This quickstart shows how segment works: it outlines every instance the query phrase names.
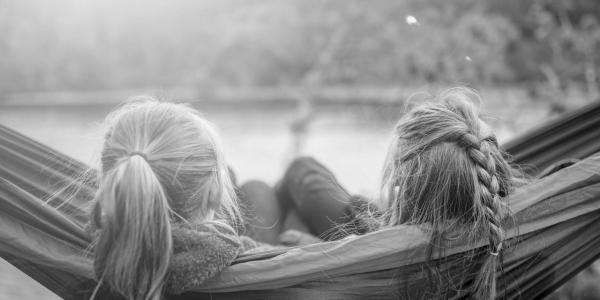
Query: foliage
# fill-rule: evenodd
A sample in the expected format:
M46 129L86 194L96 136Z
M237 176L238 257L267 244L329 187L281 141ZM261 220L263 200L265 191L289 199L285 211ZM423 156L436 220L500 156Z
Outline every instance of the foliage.
M381 0L369 2L354 0L299 1L287 0L244 1L233 0L213 1L95 1L61 0L50 2L27 0L3 0L0 8L0 91L78 90L150 87L193 87L204 88L217 85L274 86L328 84L398 85L419 82L486 82L509 81L514 78L513 70L506 65L504 58L507 46L516 36L517 30L504 16L486 14L486 7L477 1L467 0L452 2L433 0L425 2L415 0L405 1ZM408 15L417 17L419 24L409 25L405 21Z
M514 80L525 80L546 82L550 88L556 92L564 92L570 85L583 83L591 98L598 98L598 74L600 66L600 33L600 8L594 0L571 0L567 1L549 0L522 1L514 0L509 0L501 4L490 1L491 10L499 12L516 25L520 33L520 38L512 41L506 54L508 64L517 76Z
M321 1L269 0L175 1L57 0L53 2L29 0L2 0L0 6L0 92L121 89L190 87L203 90L218 86L287 86L344 85L402 86L426 83L504 84L539 83L561 93L573 85L584 85L592 97L597 94L600 41L600 9L594 0L479 1L475 0L418 0L396 1L325 0ZM417 22L406 22L410 16Z

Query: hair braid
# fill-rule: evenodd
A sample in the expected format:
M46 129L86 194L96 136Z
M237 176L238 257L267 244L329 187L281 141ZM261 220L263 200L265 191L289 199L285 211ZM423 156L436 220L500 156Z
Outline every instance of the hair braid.
M480 207L481 218L485 225L482 227L488 230L489 253L475 282L473 288L473 292L476 299L493 299L496 293L495 282L495 276L497 265L497 257L501 249L504 238L504 231L500 214L502 204L499 197L500 185L497 177L496 166L496 162L491 152L498 146L493 137L480 140L475 135L469 134L465 134L463 143L468 144L467 151L468 155L473 163L479 184L475 186L478 197L474 197L474 207Z
M423 292L435 298L447 298L451 295L467 293L471 299L490 299L496 296L496 272L502 257L500 253L505 236L504 231L512 217L503 199L512 193L516 185L525 182L519 171L509 164L508 158L498 145L490 127L480 117L481 98L474 90L463 88L454 88L441 93L428 101L414 107L397 122L385 163L382 184L382 199L387 209L381 223L387 226L402 224L427 224L430 229L430 243L428 254L430 263L429 284L436 289ZM448 272L449 265L455 263L454 258L444 257L438 260L433 254L446 249L446 243L455 233L465 237L471 246L478 247L483 239L485 254L478 250L470 251L457 258L460 272ZM473 270L478 275L471 281Z

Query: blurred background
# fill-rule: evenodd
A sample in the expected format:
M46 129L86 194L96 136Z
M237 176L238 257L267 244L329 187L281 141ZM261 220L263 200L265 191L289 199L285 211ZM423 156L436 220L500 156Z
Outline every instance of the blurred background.
M371 1L349 0L163 0L126 1L58 0L50 1L0 0L0 122L95 167L106 113L130 96L145 94L172 101L189 102L218 126L225 145L227 158L241 181L257 178L274 184L292 157L308 153L325 163L351 192L376 197L380 172L391 128L408 103L451 86L465 85L481 91L484 110L502 142L547 120L598 99L600 63L600 4L595 0L509 0L501 1L485 0L381 0ZM0 261L0 299L53 299L57 297L4 261ZM600 299L600 264L594 264L552 295L550 299Z

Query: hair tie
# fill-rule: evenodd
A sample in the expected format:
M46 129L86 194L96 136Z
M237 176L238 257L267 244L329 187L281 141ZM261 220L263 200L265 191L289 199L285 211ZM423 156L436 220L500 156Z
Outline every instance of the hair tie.
M141 157L145 160L148 161L147 155L145 153L137 151L133 151L135 152L130 152L129 155L131 157L136 156L136 155Z
M493 256L497 257L502 249L502 243L499 243L496 247L495 251L494 252L490 251L489 254Z

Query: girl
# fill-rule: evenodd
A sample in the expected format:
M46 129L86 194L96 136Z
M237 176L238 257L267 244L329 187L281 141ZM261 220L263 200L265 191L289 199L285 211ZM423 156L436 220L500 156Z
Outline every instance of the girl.
M313 159L301 158L292 163L280 185L278 192L281 201L294 209L306 222L313 234L325 236L335 229L334 239L349 234L358 234L384 227L405 224L418 225L431 235L429 254L431 259L434 252L442 251L450 238L462 237L472 244L485 239L487 249L485 254L474 252L467 255L457 264L462 271L442 275L441 264L431 266L429 279L434 291L427 295L429 289L415 291L428 298L445 298L452 294L463 293L465 274L476 273L475 279L466 294L476 299L494 299L496 291L496 272L504 241L504 222L507 212L505 199L521 180L518 172L511 168L492 131L480 118L476 102L481 100L474 91L463 88L456 88L444 92L431 101L415 107L402 117L393 131L393 137L384 167L382 190L382 203L378 209L358 197L351 197L338 183L330 172ZM350 224L339 230L339 223Z
M162 103L149 99L141 99L125 105L108 116L106 122L108 127L101 154L101 172L91 226L95 231L94 265L99 285L105 285L129 299L160 299L164 288L168 294L178 293L197 285L216 274L236 258L243 245L230 224L236 225L240 215L237 209L234 192L217 136L211 125L190 107L180 104Z
M400 224L428 224L424 228L431 233L431 253L434 247L442 247L451 234L463 235L472 244L482 239L487 241L487 252L475 261L472 256L465 259L478 266L470 295L476 299L494 299L496 292L496 271L504 240L504 221L508 213L505 198L512 193L517 183L522 181L518 172L510 166L492 131L480 118L478 109L474 102L480 102L479 96L472 90L457 88L445 92L438 96L437 101L418 106L400 120L396 127L384 169L383 184L383 197L387 202L385 212L380 219L381 226L392 226ZM455 278L440 278L451 282ZM438 293L444 292L438 288Z

